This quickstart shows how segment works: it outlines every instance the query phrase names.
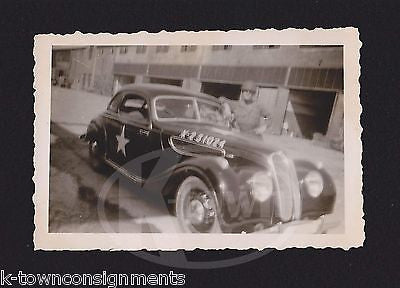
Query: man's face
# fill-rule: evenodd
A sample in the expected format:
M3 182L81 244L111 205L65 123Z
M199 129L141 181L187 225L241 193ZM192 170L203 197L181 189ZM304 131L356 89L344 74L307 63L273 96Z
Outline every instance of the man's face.
M247 102L253 102L254 98L254 94L256 94L252 91L248 90L242 90L241 92L242 96L241 94L243 100Z

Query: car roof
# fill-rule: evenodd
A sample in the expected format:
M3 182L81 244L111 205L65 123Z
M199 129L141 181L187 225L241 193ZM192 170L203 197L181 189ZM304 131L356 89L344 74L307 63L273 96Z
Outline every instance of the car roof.
M182 88L177 86L162 84L151 84L146 83L142 84L130 84L123 86L119 89L117 93L124 91L141 92L140 94L144 94L149 98L153 98L160 95L189 96L199 98L212 101L218 101L216 97L206 94Z

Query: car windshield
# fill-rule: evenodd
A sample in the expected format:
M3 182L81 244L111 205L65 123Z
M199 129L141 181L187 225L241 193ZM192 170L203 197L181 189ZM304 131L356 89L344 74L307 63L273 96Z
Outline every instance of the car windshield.
M229 126L229 124L223 117L221 105L217 102L209 101L210 100L197 99L193 97L177 96L160 96L155 101L155 105L157 117L160 121L166 121L170 120L179 121L191 121L216 124L216 125Z

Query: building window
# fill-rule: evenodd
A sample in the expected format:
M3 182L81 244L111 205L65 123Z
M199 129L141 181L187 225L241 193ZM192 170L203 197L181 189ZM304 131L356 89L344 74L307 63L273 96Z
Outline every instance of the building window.
M344 46L342 45L301 45L298 47L303 48L339 48Z
M146 53L146 49L147 47L143 45L139 45L141 46L137 46L136 49L136 53L138 54L142 54Z
M56 57L57 60L62 62L66 62L69 61L69 54L70 56L69 52L63 51L62 51L58 53Z
M126 54L128 51L128 47L124 46L122 47L120 47L119 53L122 54Z
M160 46L156 46L156 53L167 53L169 50L169 46L163 45L158 45Z
M194 52L197 48L197 46L195 45L182 45L181 48L181 52Z
M253 45L253 49L276 49L280 48L280 45Z
M232 45L213 45L212 48L213 51L227 50L231 50L232 49Z

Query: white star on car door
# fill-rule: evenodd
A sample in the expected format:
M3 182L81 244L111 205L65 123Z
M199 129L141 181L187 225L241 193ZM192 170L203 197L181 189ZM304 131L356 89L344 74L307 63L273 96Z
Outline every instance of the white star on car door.
M119 151L123 151L122 152L126 158L126 149L125 151L126 144L130 142L130 140L126 138L125 137L125 124L122 129L121 135L116 135L116 138L118 143L117 150L117 154Z

